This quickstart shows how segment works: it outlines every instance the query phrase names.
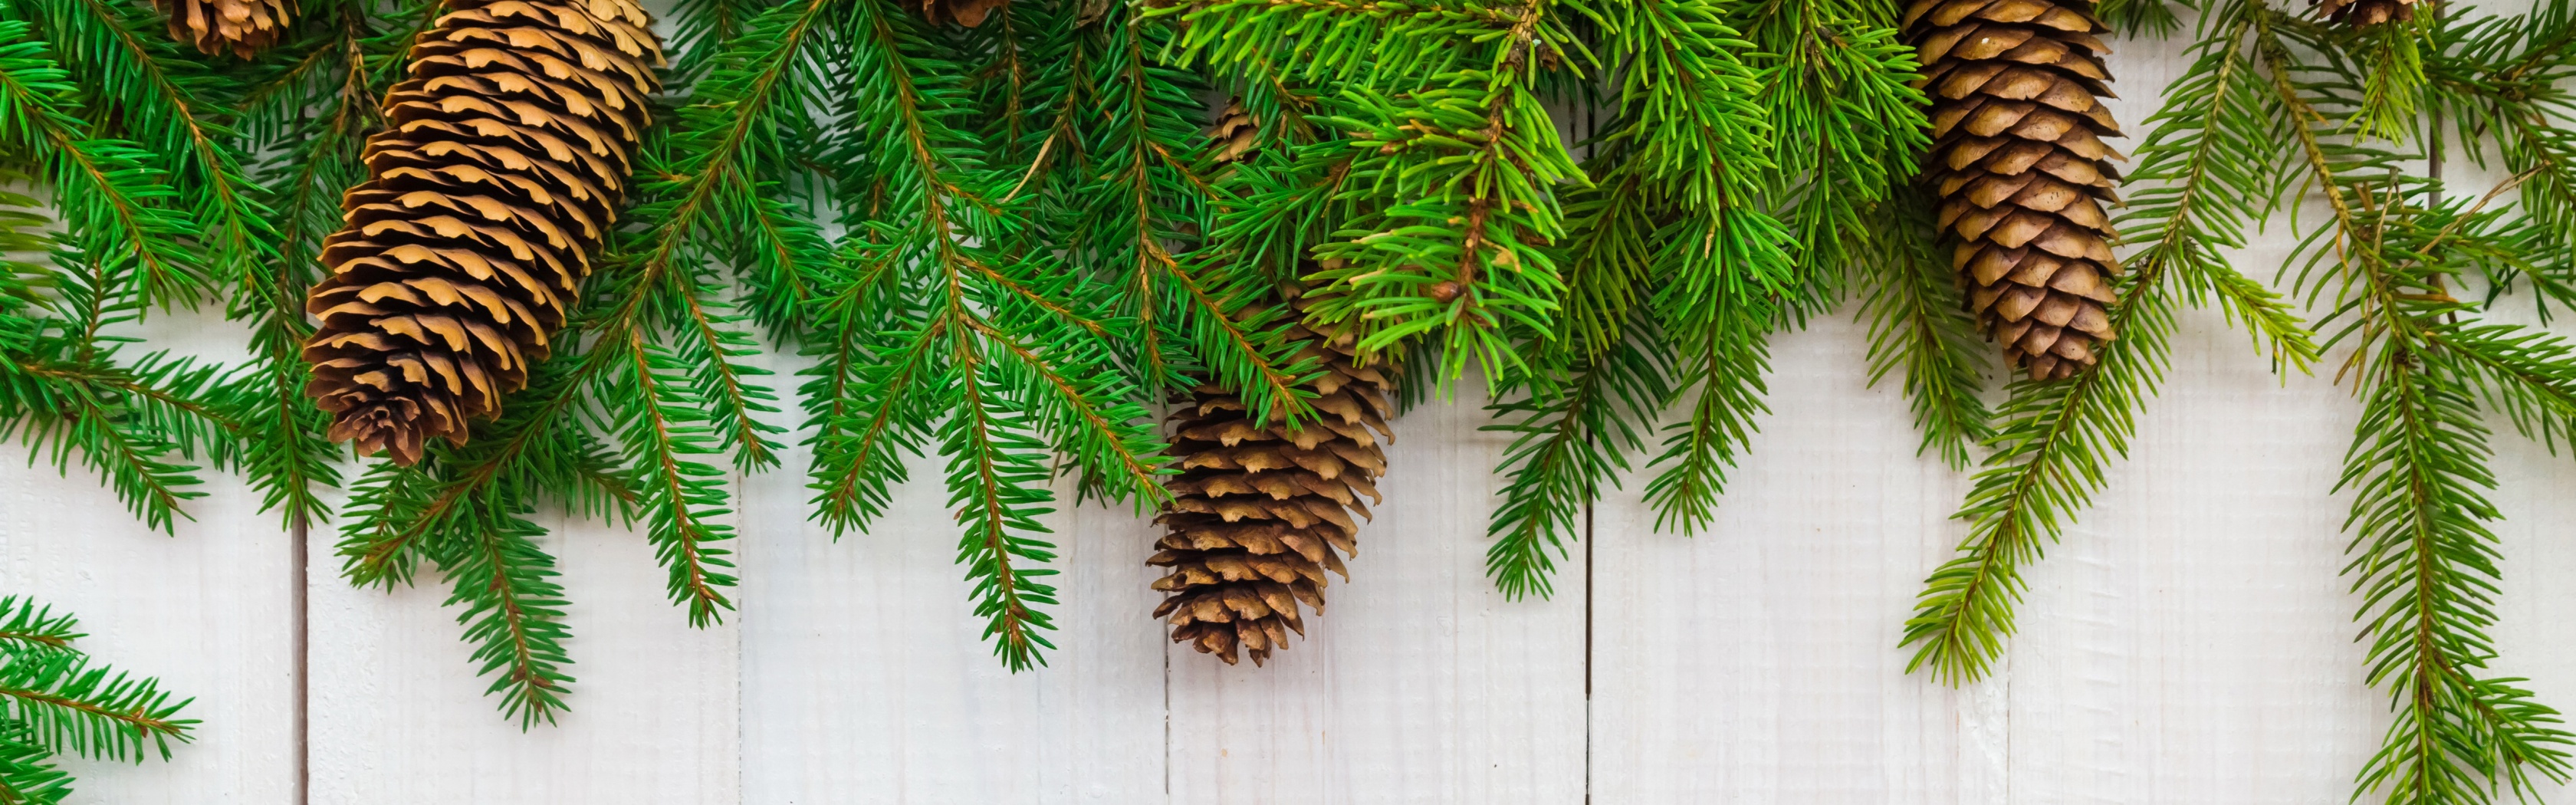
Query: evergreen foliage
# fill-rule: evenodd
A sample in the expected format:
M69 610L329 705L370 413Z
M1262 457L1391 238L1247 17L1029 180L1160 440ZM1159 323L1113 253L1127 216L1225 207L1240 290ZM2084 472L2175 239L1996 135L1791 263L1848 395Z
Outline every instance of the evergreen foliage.
M167 761L174 743L187 743L198 721L176 717L191 700L174 701L155 679L130 675L92 660L72 644L82 636L77 618L20 596L0 597L0 800L16 803L59 803L72 793L73 778L54 764L57 756L69 754L91 759L140 762L152 753Z
M1486 568L1506 596L1546 595L1603 490L1636 480L1661 529L1707 532L1763 415L1773 336L1848 303L1869 330L1868 372L1908 398L1925 455L1973 473L1959 555L1933 573L1905 632L1917 668L1951 684L1979 679L2003 650L2028 570L2102 489L2163 377L2182 310L2216 309L2282 374L2328 367L2363 406L2345 477L2370 681L2389 693L2398 722L2358 780L2363 794L2406 802L2476 802L2569 772L2556 714L2488 667L2496 564L2490 421L2554 446L2576 423L2576 353L2555 335L2485 317L2523 293L2544 319L2576 300L2575 10L2559 0L2515 16L2453 6L2361 22L2266 0L2105 2L2101 17L2132 34L2192 37L2191 63L2142 128L2117 221L2125 266L2092 369L1987 391L1990 360L1918 175L1933 129L1895 4L1881 0L1543 0L1438 2L1020 0L927 17L896 0L685 0L674 7L669 57L629 201L550 356L465 445L433 445L415 466L349 465L304 394L305 298L344 191L370 175L364 148L413 41L440 13L429 0L309 0L265 52L198 55L142 0L0 0L0 167L19 194L0 196L0 424L59 470L94 473L151 526L171 529L207 468L241 473L285 523L338 520L345 576L361 586L440 578L502 710L525 725L553 719L572 687L565 596L537 523L548 510L632 524L665 568L667 597L699 626L730 610L733 481L806 451L813 518L837 534L883 529L894 486L936 466L968 595L998 658L1015 671L1044 663L1057 593L1046 514L1088 497L1146 512L1167 504L1172 462L1152 414L1177 396L1218 387L1255 422L1314 423L1319 364L1292 330L1355 334L1355 362L1394 365L1405 407L1480 375L1506 449ZM249 359L231 367L172 357L125 337L135 322L189 308L218 311L249 329ZM51 786L31 745L80 730L34 721L0 738L0 779ZM2256 231L2286 224L2303 247L2282 267L2239 265ZM2490 167L2507 180L2462 191L2426 177L2442 163ZM1209 109L1226 97L1241 138L1208 142ZM0 643L54 631L32 615L0 626ZM763 352L798 355L793 379L768 376Z

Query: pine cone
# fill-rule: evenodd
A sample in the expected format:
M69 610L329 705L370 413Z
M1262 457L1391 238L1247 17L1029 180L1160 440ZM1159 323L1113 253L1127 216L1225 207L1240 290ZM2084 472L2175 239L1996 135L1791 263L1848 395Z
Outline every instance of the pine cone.
M953 24L969 28L977 27L993 12L1006 5L1007 0L921 0L923 15L933 25L944 25Z
M1259 121L1243 106L1240 97L1230 100L1207 134L1212 142L1213 154L1212 159L1220 165L1243 160L1258 145Z
M168 17L168 34L175 40L192 43L200 52L210 55L228 52L246 60L275 43L292 18L288 0L156 0L156 4Z
M1320 419L1298 430L1250 421L1244 405L1227 390L1213 385L1198 387L1189 403L1171 416L1177 431L1171 451L1184 471L1165 482L1175 497L1157 521L1170 528L1148 564L1172 569L1152 587L1170 594L1153 612L1173 625L1172 638L1235 665L1240 644L1258 666L1286 643L1289 631L1304 634L1299 602L1321 614L1327 569L1349 579L1342 557L1356 554L1354 513L1370 516L1358 494L1383 502L1372 482L1386 470L1379 435L1391 442L1389 380L1379 367L1359 366L1354 359L1355 339L1347 334L1327 337L1301 326L1291 326L1291 337L1307 341L1298 357L1318 360L1327 370L1314 382L1311 404Z
M430 437L464 442L468 419L498 415L502 395L524 387L528 368L548 354L548 336L564 323L595 251L612 228L627 186L661 55L647 15L634 0L446 0L447 14L411 48L408 77L384 101L388 129L370 138L363 152L371 178L343 196L345 228L325 241L321 259L334 273L311 290L307 307L322 323L303 351L315 371L306 393L335 415L330 438L355 441L362 454L385 450L400 464L413 464Z
M2373 25L2392 20L2407 21L2412 19L2416 0L2321 0L2310 0L2321 16L2331 21L2354 27Z
M1925 65L1919 85L1930 95L1934 143L1924 178L1940 196L1938 223L1958 239L1953 262L1969 292L1969 306L2012 363L2036 379L2064 378L2094 365L2100 344L2114 337L2106 308L2117 299L2109 278L2120 270L2108 247L2115 235L2102 204L2118 202L2112 190L2119 176L2108 160L2125 159L2099 139L2121 133L2100 99L2111 97L2101 56L2109 51L2094 35L2108 31L2093 14L2090 0L1917 0L1904 15L1909 35Z

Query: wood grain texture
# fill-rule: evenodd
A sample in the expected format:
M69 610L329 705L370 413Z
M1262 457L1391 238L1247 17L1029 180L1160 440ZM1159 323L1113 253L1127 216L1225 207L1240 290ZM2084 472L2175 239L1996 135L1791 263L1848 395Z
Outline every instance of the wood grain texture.
M2342 800L2387 725L2383 697L2362 687L2363 654L2351 616L2360 603L2338 575L2347 538L2340 528L2350 497L2331 493L2359 411L2356 402L2321 378L2296 377L2285 384L2213 313L2187 313L2164 394L2149 402L2139 424L2143 438L2110 473L2107 490L2027 576L2031 588L2009 659L2014 801L2242 803Z
M574 688L559 724L522 731L483 694L491 679L476 676L453 607L440 607L449 589L425 571L420 586L388 592L353 589L334 575L330 535L317 527L312 548L316 563L311 594L313 803L388 805L619 803L713 804L739 802L738 625L696 629L663 596L664 575L641 533L542 515L550 534L538 543L556 558L567 595Z
M838 539L806 521L808 491L793 471L755 478L745 499L747 533L758 547L744 564L743 735L745 803L1149 803L1165 801L1163 662L1159 629L1148 614L1159 595L1146 588L1156 574L1142 564L1153 540L1142 521L1127 511L1068 506L1047 518L1060 551L1056 624L1045 668L1012 675L993 657L955 558L960 529L945 509L937 458L911 462L912 481L898 489L892 509L871 531ZM803 467L806 455L791 451L788 466Z
M1772 415L1761 417L1751 453L1733 473L1714 529L1695 537L1651 532L1654 515L1640 500L1641 478L1605 498L1594 518L1592 793L1596 802L1690 802L1915 803L1994 802L2001 789L2003 724L1980 690L1954 691L1902 673L1909 653L1896 645L1920 582L1957 541L1945 519L1966 487L1935 458L1920 457L1903 398L1890 389L1865 390L1864 331L1840 315L1773 341L1774 366L1795 367L1770 377Z
M1582 600L1580 583L1564 583L1558 601L1506 602L1482 576L1485 522L1499 486L1490 471L1507 439L1480 431L1483 399L1471 377L1454 403L1429 403L1396 420L1382 505L1361 529L1349 584L1335 578L1326 613L1308 620L1308 638L1275 655L1268 667L1227 666L1177 645L1166 650L1170 664L1172 803L1571 803L1581 801L1584 772ZM1570 581L1582 577L1580 561L1564 569Z
M222 472L200 471L207 497L186 503L173 534L146 529L93 474L76 465L66 477L53 471L50 457L35 457L14 436L0 443L0 595L23 595L79 616L85 636L76 644L97 660L139 675L157 676L177 698L196 697L182 715L202 720L192 744L175 746L172 762L118 763L65 758L62 765L76 777L74 802L155 803L280 803L291 796L294 774L290 543L274 513L259 513L259 495ZM158 313L142 323L118 328L185 356L214 361L240 361L244 336L209 313Z
M294 772L291 675L293 664L288 540L272 514L257 514L258 496L238 483L208 473L207 496L183 507L197 519L178 523L175 536L144 528L96 478L76 468L69 477L57 477L46 463L30 468L27 448L12 441L0 447L0 594L24 595L79 616L85 636L76 644L99 661L139 675L157 676L177 698L195 697L182 716L201 720L194 743L176 746L172 762L118 763L67 758L62 765L78 779L74 801L180 805L184 803L275 803L290 798Z
M492 803L1347 804L1372 803L2229 803L2340 802L2389 721L2386 698L2365 688L2343 563L2345 497L2331 493L2358 406L2324 377L2277 378L2216 315L2186 313L2167 380L2101 497L2031 571L2018 634L1994 678L1956 691L1905 673L1900 631L1924 576L1953 550L1967 477L1919 455L1901 394L1865 386L1865 335L1843 311L1776 340L1770 408L1709 534L1655 534L1635 479L1603 501L1549 601L1503 601L1481 572L1502 436L1486 433L1475 387L1399 419L1386 495L1327 611L1267 668L1227 667L1163 640L1143 560L1157 531L1135 512L1068 505L1054 516L1062 593L1049 668L1010 675L979 638L933 459L922 459L877 528L836 540L808 523L802 452L742 483L739 609L719 628L694 631L662 597L663 574L638 533L550 520L571 608L576 689L562 724L523 733L492 709L438 584L393 592L351 590L336 577L328 525L311 536L312 803ZM174 538L142 529L87 475L59 478L0 445L0 593L27 593L82 615L91 652L194 696L201 737L169 764L74 763L83 802L282 804L294 781L287 542L247 490L216 473ZM2576 456L2531 445L2495 422L2504 565L2498 672L2529 677L2543 702L2576 709ZM2144 121L2182 64L2178 44L2116 40L2120 120ZM238 347L237 327L175 316L154 321L153 337L221 355ZM2237 265L2267 279L2289 241L2276 226Z

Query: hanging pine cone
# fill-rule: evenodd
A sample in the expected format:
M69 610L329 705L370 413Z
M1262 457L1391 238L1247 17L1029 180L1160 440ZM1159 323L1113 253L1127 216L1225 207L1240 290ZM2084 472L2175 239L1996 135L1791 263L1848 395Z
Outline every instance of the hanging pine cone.
M1354 514L1370 516L1359 495L1381 501L1372 483L1386 470L1379 435L1391 440L1389 378L1377 367L1356 364L1352 335L1322 335L1303 326L1291 326L1290 336L1306 343L1298 357L1316 359L1326 370L1314 383L1311 404L1320 420L1293 430L1276 421L1256 424L1233 393L1214 385L1199 387L1185 406L1172 415L1176 433L1171 452L1184 472L1165 482L1175 498L1157 520L1169 528L1148 564L1171 569L1153 588L1170 594L1153 613L1173 625L1172 638L1235 665L1238 645L1259 665L1286 643L1288 632L1304 633L1299 602L1321 614L1327 570L1349 579L1342 557L1356 554Z
M992 13L1005 5L1008 0L921 0L922 13L932 25L946 25L953 24L969 28L977 27Z
M325 241L321 259L334 273L311 291L307 307L322 323L303 353L315 370L306 392L334 416L330 438L355 441L362 455L385 449L398 464L412 464L430 437L464 442L468 419L495 416L503 394L524 387L529 366L548 354L548 336L562 325L625 193L661 54L646 14L633 0L447 0L448 13L411 48L408 77L384 101L388 129L370 138L363 152L371 177L343 197L345 228Z
M2322 17L2334 22L2355 27L2374 25L2392 20L2407 21L2412 19L2416 0L2321 0L2310 0Z
M290 21L291 10L287 0L156 0L156 4L168 17L168 32L174 40L191 43L202 53L213 55L229 52L245 60L274 44Z
M1908 33L1925 65L1919 85L1930 95L1934 143L1924 178L1940 196L1938 222L1958 238L1953 261L1969 291L1969 304L1992 339L2001 342L2009 361L2036 379L2064 378L2094 365L2099 346L2114 337L2106 308L2117 299L2110 278L2120 270L2108 247L2115 236L2102 204L2116 203L2114 159L2126 159L2100 141L2120 131L2100 99L2110 97L2102 56L2109 51L2095 36L2106 31L2087 0L1917 0L1904 15Z

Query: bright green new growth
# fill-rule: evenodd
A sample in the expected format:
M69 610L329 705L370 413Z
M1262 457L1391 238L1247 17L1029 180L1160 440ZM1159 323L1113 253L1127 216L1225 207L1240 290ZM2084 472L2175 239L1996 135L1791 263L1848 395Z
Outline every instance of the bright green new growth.
M1960 554L1934 572L1905 631L1916 666L1951 684L1977 679L2002 654L2027 570L2101 489L2161 378L2179 311L2215 307L2286 375L2336 347L2365 417L2348 457L2353 566L2373 684L2388 692L2398 719L2358 784L2395 802L2467 803L2569 773L2558 716L2488 666L2497 568L2486 413L2552 446L2576 424L2576 349L2543 332L2482 321L2481 310L2526 285L2544 317L2576 297L2576 137L2569 134L2576 17L2564 0L2509 18L2450 7L2408 23L2347 30L2249 0L2106 2L2102 13L2126 29L2172 32L2194 11L2192 63L2149 121L2125 189L2126 276L2098 367L2066 382L2016 384L1992 411L1982 399L1986 358L1913 177L1927 126L1893 2L1700 0L1012 2L974 29L932 27L894 0L686 0L675 8L672 71L636 172L635 198L553 355L469 444L357 475L340 525L344 573L358 585L402 585L435 571L504 713L525 725L554 719L572 686L565 596L536 518L550 508L635 525L664 567L667 597L701 627L730 610L733 481L802 458L816 521L835 532L886 531L894 486L934 461L967 593L998 658L1015 671L1045 663L1057 552L1044 520L1069 494L1156 508L1168 470L1152 412L1174 394L1217 384L1261 417L1310 418L1279 288L1302 283L1318 323L1353 327L1375 359L1400 360L1414 396L1480 369L1508 446L1486 568L1506 596L1546 595L1601 490L1637 472L1659 528L1706 531L1765 408L1771 336L1852 298L1870 331L1870 380L1900 379L1928 455L1976 472ZM150 526L172 529L204 466L242 472L287 523L323 521L342 457L302 393L303 296L409 42L434 19L432 3L309 0L283 44L253 62L201 59L162 39L157 14L137 0L0 1L0 169L30 194L0 198L0 427L58 468L96 473ZM0 651L30 689L160 709L166 696L68 660L69 620L9 604ZM40 798L65 787L47 751L141 752L71 710L0 728L0 783ZM120 327L209 301L250 329L250 361L230 368L137 351ZM2282 279L2323 318L2323 347L2291 300L2231 261L2276 213L2327 201ZM1205 110L1229 94L1259 123L1255 149L1225 164L1204 143ZM2417 178L2417 155L2500 168L2511 180L2464 197ZM756 359L765 349L799 354L794 415Z
M1505 501L1492 520L1488 571L1507 595L1548 594L1548 577L1574 537L1582 511L1629 470L1648 430L1665 433L1643 491L1660 527L1695 533L1710 528L1730 470L1744 453L1763 406L1771 334L1834 306L1852 277L1868 297L1874 379L1901 368L1927 448L1964 463L1966 443L1985 433L1986 408L1976 397L1982 356L1943 264L1921 257L1928 231L1912 223L1914 198L1903 185L1927 140L1911 52L1896 42L1893 8L1873 3L1785 0L1771 3L1619 3L1580 8L1598 30L1583 50L1598 54L1606 97L1579 99L1612 115L1583 134L1592 184L1567 191L1567 233L1552 253L1565 276L1564 314L1521 342L1526 366L1503 374L1509 394L1493 410L1516 420L1493 428L1518 434L1503 463ZM1676 404L1685 408L1676 422L1660 423Z
M2333 377L2351 384L2363 410L2338 488L2353 493L2349 552L2370 683L2387 691L2395 718L2382 746L2358 774L2356 795L2397 803L2489 803L2504 791L2528 799L2535 779L2568 780L2570 732L2514 678L2487 674L2499 578L2486 412L2502 412L2524 435L2554 446L2576 419L2576 350L2554 334L2481 319L2484 308L2526 285L2544 315L2573 299L2563 277L2569 259L2565 90L2555 84L2576 61L2566 46L2576 15L2561 1L2518 17L2469 17L2467 9L2446 8L2438 22L2348 30L2246 0L2222 0L2202 7L2192 68L2170 88L2139 156L2122 228L2136 247L2119 309L2121 336L2093 373L2062 384L2018 384L1961 517L1972 524L1960 556L1933 574L1906 634L1918 667L1954 684L1984 675L2010 633L2021 571L2101 487L2108 461L2122 454L2162 367L2175 303L2216 304L2280 369L2308 369L2328 348L2342 352ZM2249 228L2305 201L2323 202L2329 213L2301 228L2301 247L2279 273L2302 302L2322 311L2318 344L2285 297L2233 269L2226 253L2246 245ZM2418 139L2437 167L2448 135L2457 154L2513 173L2477 196L2446 196L2439 180L2418 177L2420 156L2371 142Z

